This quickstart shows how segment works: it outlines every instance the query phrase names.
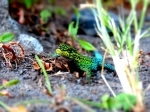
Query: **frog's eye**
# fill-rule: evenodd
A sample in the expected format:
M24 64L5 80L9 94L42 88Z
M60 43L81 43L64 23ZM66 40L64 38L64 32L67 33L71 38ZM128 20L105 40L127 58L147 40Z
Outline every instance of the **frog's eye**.
M62 51L60 49L56 49L56 53L58 54L62 54Z

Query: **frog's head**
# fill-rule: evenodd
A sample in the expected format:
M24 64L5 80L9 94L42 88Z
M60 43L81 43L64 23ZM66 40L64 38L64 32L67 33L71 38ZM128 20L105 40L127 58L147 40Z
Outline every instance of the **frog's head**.
M60 44L58 48L56 49L56 53L61 56L68 57L73 53L77 53L77 50L66 44Z

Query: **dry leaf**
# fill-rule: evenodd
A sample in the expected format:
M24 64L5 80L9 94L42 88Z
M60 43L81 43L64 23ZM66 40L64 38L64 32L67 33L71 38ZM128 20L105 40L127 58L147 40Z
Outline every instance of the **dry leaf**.
M52 97L53 97L53 94L48 91L49 90L45 89L42 91L49 96Z
M53 69L53 67L51 63L45 62L43 63L46 70L47 71L52 71Z
M17 106L15 107L9 107L8 111L9 109L9 112L28 112L26 108L23 106Z
M0 96L7 96L9 98L13 98L14 96L10 94L7 90L3 90L1 91L0 92Z
M52 71L53 69L52 63L44 62L45 61L42 62L46 71ZM40 70L41 69L37 62L35 62L37 61L33 62L33 68L36 70Z
M33 62L33 67L35 70L39 70L40 68L40 67L36 61Z
M2 82L3 86L4 85L8 82L6 79L3 79Z

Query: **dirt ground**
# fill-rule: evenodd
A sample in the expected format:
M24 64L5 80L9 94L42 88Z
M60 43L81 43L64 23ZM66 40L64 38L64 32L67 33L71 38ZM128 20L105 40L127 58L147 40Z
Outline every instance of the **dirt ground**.
M28 58L34 59L34 53L30 52L31 51L26 51L25 53L27 58L26 58L21 61L20 62L17 67L12 70L3 63L5 63L3 59L0 59L0 84L2 84L2 80L8 80L17 79L21 82L20 83L14 86L10 87L5 90L7 90L15 97L11 98L5 97L0 97L0 100L4 102L10 106L13 106L27 100L38 100L36 99L54 102L54 99L49 96L43 92L45 85L44 77L40 71L35 71L32 65L32 61ZM75 97L87 99L94 101L99 101L102 95L107 94L113 95L111 93L104 82L100 76L100 73L98 73L97 77L92 83L88 84L82 84L81 82L82 78L78 79L72 74L64 72L60 72L62 73L58 75L55 74L57 73L51 72L53 73L48 73L51 83L54 95L58 95L61 86L65 84L66 90L66 95L72 97L76 98ZM141 48L144 49L144 55L142 56L143 62L140 66L139 73L143 86L143 89L146 89L150 82L150 56L146 54L150 52L148 42L150 39L148 38L141 41ZM17 35L21 34L25 32L21 27L13 24L17 24L15 23L10 23L7 9L8 5L6 1L4 0L0 0L0 34L4 33L5 31L9 31L13 32ZM79 105L69 101L65 101L64 103L59 106L51 106L50 104L42 103L27 105L27 109L31 112L51 112L55 111L61 106L65 107L74 112L85 112L86 110L84 109ZM116 94L122 92L122 88L119 79L111 73L105 71L106 78L108 82L109 83ZM41 37L37 37L40 41L44 48L44 52L48 54L52 54L57 46L55 44L55 40L49 38L51 38L52 37L45 38ZM92 43L101 51L99 47L102 43L99 38L91 37L89 37L85 35L84 37ZM147 90L144 95L145 95L145 99L146 109L149 110L150 108L150 90ZM98 112L102 112L104 110L100 110L94 109Z

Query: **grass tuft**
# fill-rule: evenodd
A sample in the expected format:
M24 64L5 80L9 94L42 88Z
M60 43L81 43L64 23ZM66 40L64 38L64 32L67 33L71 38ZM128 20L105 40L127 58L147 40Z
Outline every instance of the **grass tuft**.
M139 21L137 15L136 6L139 0L130 0L130 3L132 7L128 17L124 20L121 18L119 18L120 22L120 28L117 27L113 19L109 15L107 11L103 8L100 0L96 0L95 4L98 11L99 12L93 12L95 16L96 22L96 29L99 36L102 40L106 48L111 55L112 56L116 71L119 78L124 91L127 94L135 95L137 99L137 105L141 107L139 109L144 110L143 96L142 91L142 84L138 77L139 77L138 70L139 65L138 61L139 45L139 40L144 37L150 35L149 31L150 29L146 29L148 30L142 32L143 22L144 24L144 19L147 7L149 3L148 0L143 0L144 4L143 8L141 12L141 17ZM107 27L108 28L112 31L114 37L110 37L107 31ZM131 31L131 30L133 24L134 28L134 38ZM111 42L111 38L114 38L115 42L115 44Z

